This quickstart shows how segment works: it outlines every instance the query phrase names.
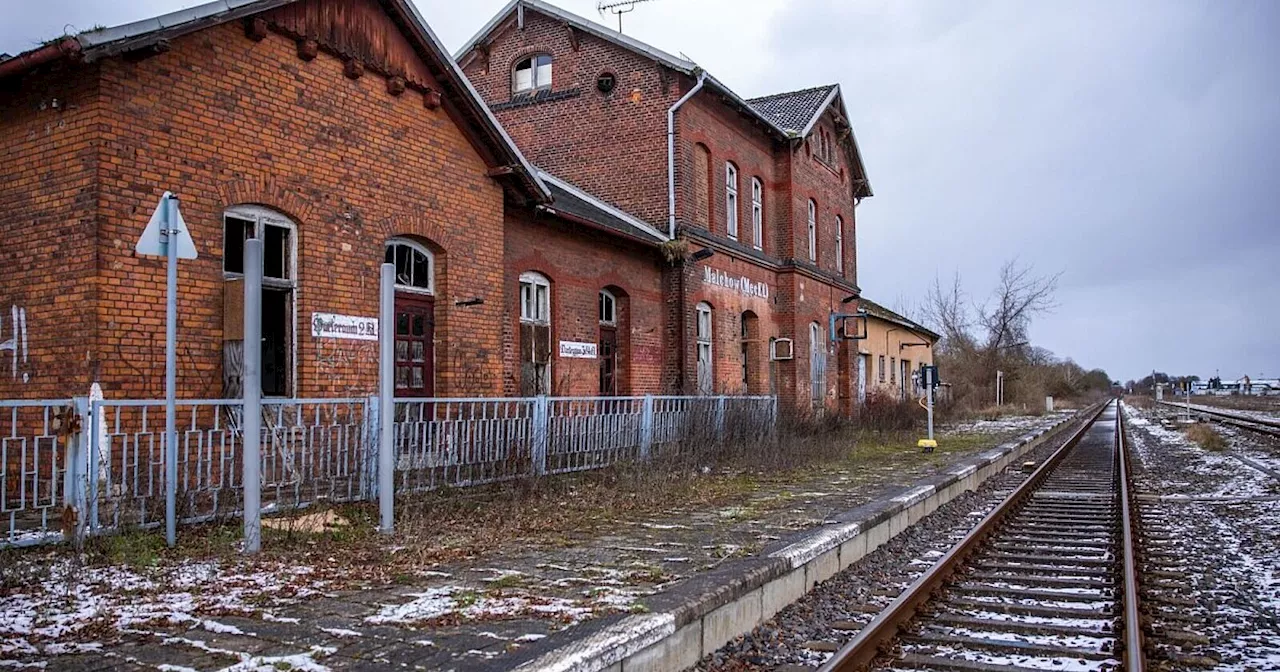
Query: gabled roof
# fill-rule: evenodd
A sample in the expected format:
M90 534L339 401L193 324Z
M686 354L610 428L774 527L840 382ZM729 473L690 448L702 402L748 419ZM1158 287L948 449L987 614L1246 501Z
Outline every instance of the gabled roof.
M187 34L290 4L298 0L217 0L198 6L114 27L88 31L50 43L0 62L0 78L21 73L54 59L67 58L90 62L152 45ZM413 42L432 56L439 68L433 75L449 90L444 92L461 113L475 121L483 136L482 140L494 153L498 161L513 168L536 201L547 201L550 197L550 191L510 138L411 1L407 0L377 0L394 19L398 19Z
M792 132L801 133L825 108L834 92L838 90L838 85L826 85L796 91L780 93L746 100L749 104L761 114L770 118L779 126Z
M942 337L935 332L922 325L864 297L859 297L858 304L860 309L865 310L869 316L898 325L926 338L935 343Z
M582 222L600 229L651 245L656 245L668 240L666 235L643 221L612 206L604 201L538 168L539 175L550 188L553 199L551 203L542 208L557 215Z
M746 115L758 121L780 141L797 141L806 138L829 105L839 101L841 115L848 120L838 84L748 100L744 99L731 89L692 61L672 55L648 44L541 0L511 0L454 54L460 63L474 50L480 47L515 14L517 22L523 20L524 9L530 9L625 49L649 58L662 65L690 77L705 75L705 86L717 92ZM856 141L850 128L850 140L853 145L853 158L858 174L851 180L855 198L871 196L870 184L865 178L866 173ZM826 94L817 100L812 100L817 90L824 90ZM807 110L805 123L798 122Z

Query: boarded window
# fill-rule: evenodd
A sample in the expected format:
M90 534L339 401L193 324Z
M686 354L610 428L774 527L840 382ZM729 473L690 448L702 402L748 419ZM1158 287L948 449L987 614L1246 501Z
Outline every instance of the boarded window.
M694 196L694 204L693 223L700 226L710 229L711 213L710 202L710 153L707 147L701 144L696 144L694 150L692 173L692 177Z

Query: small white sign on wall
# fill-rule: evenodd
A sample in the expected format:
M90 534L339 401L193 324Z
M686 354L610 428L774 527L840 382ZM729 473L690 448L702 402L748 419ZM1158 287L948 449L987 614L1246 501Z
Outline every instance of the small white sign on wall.
M597 344L586 342L559 341L559 356L562 358L576 358L593 359L597 358Z
M311 321L313 338L330 338L378 341L378 318L372 317L354 316L314 312Z

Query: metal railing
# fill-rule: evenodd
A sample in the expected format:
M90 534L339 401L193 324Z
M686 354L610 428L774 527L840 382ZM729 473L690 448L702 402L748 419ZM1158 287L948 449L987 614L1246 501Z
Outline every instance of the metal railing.
M700 450L719 442L773 435L778 404L775 397L640 397L427 398L394 400L394 491L399 494L604 468L621 462L660 459L669 449ZM65 527L89 534L128 526L151 527L165 524L165 413L163 400L74 400L0 401L4 479L0 503L7 525L0 547L60 540ZM324 503L374 499L377 495L378 397L263 400L261 430L262 505L265 513L287 511ZM192 523L238 515L243 508L242 404L239 400L199 399L177 401L177 522Z

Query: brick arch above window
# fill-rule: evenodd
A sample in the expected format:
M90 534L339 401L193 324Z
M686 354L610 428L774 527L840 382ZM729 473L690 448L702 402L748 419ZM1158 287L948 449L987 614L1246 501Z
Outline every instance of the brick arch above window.
M300 193L277 184L272 177L253 179L243 179L224 182L217 187L217 191L224 207L236 205L258 205L269 208L287 217L296 224L304 226L308 223L315 221L315 209L311 202Z
M464 242L442 224L436 216L425 214L411 214L391 217L381 220L378 224L379 232L384 240L399 237L408 237L426 245L434 255L445 255L470 250L473 246L473 242Z

